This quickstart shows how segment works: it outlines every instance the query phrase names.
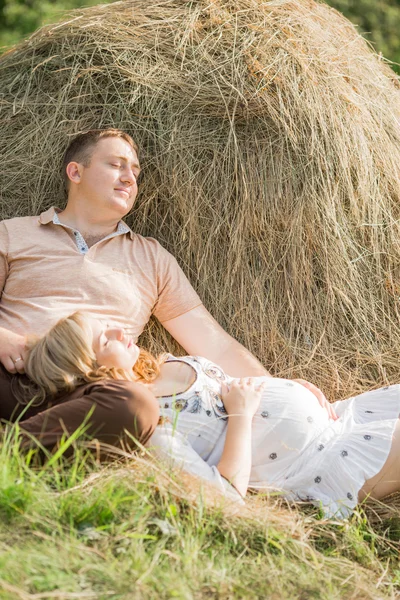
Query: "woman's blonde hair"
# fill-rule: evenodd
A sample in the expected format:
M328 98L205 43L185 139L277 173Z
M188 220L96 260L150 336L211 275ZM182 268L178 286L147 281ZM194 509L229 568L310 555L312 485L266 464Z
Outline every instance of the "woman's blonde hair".
M24 404L30 402L35 405L41 404L47 398L74 391L76 387L85 383L103 380L107 378L140 381L148 383L153 381L159 374L161 365L165 360L165 355L156 358L144 349L140 349L138 360L131 371L118 368L101 366L97 363L95 353L92 347L92 333L87 314L79 310L71 315L58 321L43 337L30 338L27 343L28 355L25 364L25 372L30 381L20 378L15 378L13 390L19 401Z

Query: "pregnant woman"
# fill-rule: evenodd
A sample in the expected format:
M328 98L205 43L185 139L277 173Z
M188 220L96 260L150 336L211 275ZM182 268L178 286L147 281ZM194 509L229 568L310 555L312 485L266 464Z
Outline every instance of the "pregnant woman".
M94 382L106 379L127 379L147 386L159 403L161 420L148 445L156 455L170 459L173 463L210 482L231 497L241 499L248 489L279 489L290 500L311 502L322 508L327 516L348 517L357 503L368 495L379 498L400 489L400 385L393 385L333 404L338 418L334 419L309 390L294 381L270 377L256 377L240 380L227 375L216 365L201 357L164 355L156 359L136 346L128 332L97 320L78 311L57 323L44 337L30 342L25 369L36 388L28 391L34 402L62 401L62 394L86 382Z

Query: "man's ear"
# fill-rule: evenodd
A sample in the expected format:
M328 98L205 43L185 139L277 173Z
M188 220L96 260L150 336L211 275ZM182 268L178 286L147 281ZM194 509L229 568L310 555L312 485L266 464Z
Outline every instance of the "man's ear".
M74 183L79 183L80 181L83 168L83 164L76 162L70 162L66 167L66 173L70 181Z

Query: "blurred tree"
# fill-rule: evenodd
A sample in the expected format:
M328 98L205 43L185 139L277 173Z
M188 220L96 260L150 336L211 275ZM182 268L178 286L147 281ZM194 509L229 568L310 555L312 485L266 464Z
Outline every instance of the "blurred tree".
M0 50L12 45L24 38L44 24L55 22L60 19L64 13L76 8L110 2L110 0L4 0L0 0Z
M400 63L400 0L328 0L327 3L341 12L358 27L361 34L372 43L376 51L380 53L388 59L396 63ZM394 64L395 70L399 70L398 66Z

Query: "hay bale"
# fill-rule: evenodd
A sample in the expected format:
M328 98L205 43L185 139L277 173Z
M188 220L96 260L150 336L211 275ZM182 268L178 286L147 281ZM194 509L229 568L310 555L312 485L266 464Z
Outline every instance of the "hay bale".
M328 6L309 0L160 0L150 4L145 0L128 0L75 12L62 23L42 29L0 58L0 91L1 217L31 214L65 201L59 171L61 154L73 134L91 127L119 126L129 132L142 148L143 180L137 206L127 222L140 234L156 236L178 259L210 311L229 332L254 352L276 375L304 377L321 385L331 396L340 397L361 388L400 379L398 305L399 292L400 95L398 79L381 58L377 56L346 19ZM150 327L153 349L166 342L160 327Z

